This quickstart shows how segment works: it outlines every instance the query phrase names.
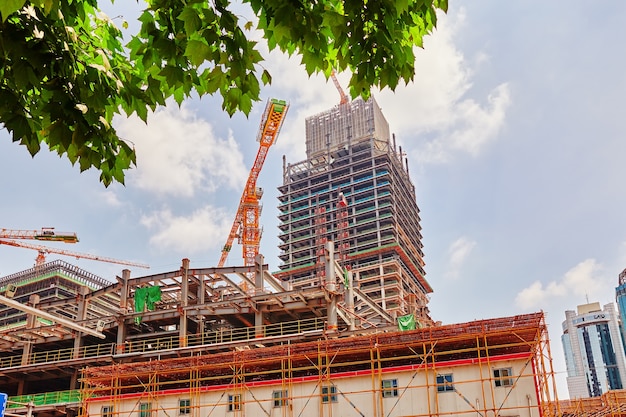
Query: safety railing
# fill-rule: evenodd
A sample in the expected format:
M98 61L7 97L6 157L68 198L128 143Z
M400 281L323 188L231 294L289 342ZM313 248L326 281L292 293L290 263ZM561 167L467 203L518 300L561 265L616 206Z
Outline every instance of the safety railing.
M7 408L17 408L26 406L27 404L31 404L35 406L60 404L67 403L77 403L81 402L80 390L68 390L66 391L49 392L43 393L8 397Z
M86 346L82 347L77 350L70 348L55 350L34 352L29 356L27 364L51 363L74 359L81 359L93 357L108 356L118 354L141 353L174 349L186 346L190 347L251 340L263 337L284 336L325 329L325 318L316 318L265 325L258 329L251 327L228 329L222 329L205 332L201 334L189 335L181 340L176 334L166 337L129 340L120 345L110 343ZM14 355L0 358L0 369L18 367L22 365L22 355Z

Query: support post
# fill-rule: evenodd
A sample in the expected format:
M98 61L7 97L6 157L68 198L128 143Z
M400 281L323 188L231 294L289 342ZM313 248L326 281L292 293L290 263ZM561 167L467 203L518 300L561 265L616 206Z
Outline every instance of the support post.
M262 254L257 254L255 258L255 288L254 295L261 294L263 291L264 285L263 266L264 258ZM255 337L259 338L264 336L263 331L263 314L258 307L257 303L255 301Z
M345 293L346 307L349 313L349 330L352 331L356 329L355 321L354 298L355 296L353 287L354 283L354 279L353 274L351 270L347 270L343 272L347 275L347 288L345 289Z
M187 311L185 307L189 306L188 305L188 294L189 264L190 260L187 258L182 259L181 298L181 303L179 307L180 320L179 323L179 347L186 347L187 325Z
M87 306L88 302L85 296L90 292L89 288L85 286L81 286L78 290L78 296L79 294L77 317L78 320L83 321L87 318ZM77 360L80 356L80 349L83 343L83 332L78 331L74 340L73 353L73 358Z
M327 241L325 247L325 281L324 285L327 292L328 302L327 311L328 331L333 332L337 331L338 327L337 301L336 286L336 275L334 257L334 242L330 241Z
M30 339L24 343L23 348L21 363L23 365L28 365L32 351L33 343ZM36 316L34 311L27 311L28 315L27 316L26 329L33 329L36 324ZM38 294L32 294L29 299L29 303L32 310L35 310L40 298Z
M128 301L129 289L128 282L130 278L130 270L124 269L122 272L122 278L117 277L121 284L120 297L120 315L118 319L117 337L116 342L118 355L126 352L125 345L127 330L126 324L123 317L128 313Z

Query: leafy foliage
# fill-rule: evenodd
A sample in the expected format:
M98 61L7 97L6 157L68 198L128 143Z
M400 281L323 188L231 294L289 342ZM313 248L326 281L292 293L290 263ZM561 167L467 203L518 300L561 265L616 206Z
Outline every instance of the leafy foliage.
M102 182L107 186L114 180L123 183L125 171L136 163L135 151L118 136L111 123L115 113L136 114L145 121L149 110L164 104L172 96L179 104L194 92L200 96L218 93L222 96L222 108L231 115L238 111L248 113L259 98L261 84L270 84L272 75L262 66L263 59L255 43L244 32L253 28L251 22L241 22L228 0L147 0L146 9L140 17L141 27L124 48L121 31L98 10L98 0L0 0L0 123L11 133L13 141L25 145L32 156L39 152L41 142L79 166L82 171L93 167L100 171ZM270 48L299 55L308 73L322 72L328 77L333 69L351 71L350 95L367 97L372 86L395 88L401 80L408 82L414 78L414 46L422 47L422 38L436 26L436 9L447 10L447 0L242 0L250 5L258 19L258 26Z

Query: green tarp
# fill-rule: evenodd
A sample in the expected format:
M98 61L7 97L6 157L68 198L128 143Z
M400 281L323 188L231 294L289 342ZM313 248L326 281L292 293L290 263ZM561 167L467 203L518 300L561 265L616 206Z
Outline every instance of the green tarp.
M415 317L412 313L408 315L398 317L398 326L399 330L403 331L410 330L415 330L416 328L416 322Z
M149 287L140 287L135 289L134 302L135 312L143 312L146 308L149 310L154 310L155 306L155 303L161 300L161 290L159 286L153 286ZM141 322L141 317L139 316L135 318L135 323L138 324Z

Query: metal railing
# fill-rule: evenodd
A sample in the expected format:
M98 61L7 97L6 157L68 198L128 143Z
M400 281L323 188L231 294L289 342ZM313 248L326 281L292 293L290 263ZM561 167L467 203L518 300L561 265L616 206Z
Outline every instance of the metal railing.
M8 397L7 408L16 408L23 407L30 403L35 406L59 404L64 403L81 403L81 397L80 390L68 390L66 391L49 392L45 393L24 395Z
M57 362L75 359L81 359L93 357L109 356L118 354L137 353L167 350L183 347L193 347L250 340L254 340L261 337L276 337L300 334L306 332L324 330L326 322L324 318L315 317L310 319L264 325L258 330L254 327L227 329L221 329L187 336L181 340L177 335L157 338L150 338L130 340L121 345L110 343L86 346L81 347L77 350L70 348L56 350L32 352L28 358L27 365ZM22 365L23 355L0 357L0 369L18 367Z

